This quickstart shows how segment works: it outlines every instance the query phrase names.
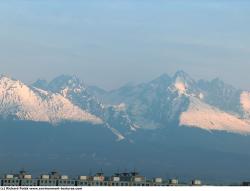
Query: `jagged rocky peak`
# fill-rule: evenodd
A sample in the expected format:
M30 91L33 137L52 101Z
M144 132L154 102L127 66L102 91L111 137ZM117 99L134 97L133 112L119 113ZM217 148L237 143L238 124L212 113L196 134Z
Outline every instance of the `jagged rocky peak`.
M189 74L181 70L180 70L176 72L173 77L173 81L175 82L179 81L177 82L182 82L188 84L194 84L195 82L196 81L192 78L191 78Z
M217 78L214 79L210 82L213 84L219 86L225 86L225 84L221 79L217 77Z
M19 81L7 75L3 74L0 75L0 80L3 81Z
M40 89L46 90L48 87L48 82L44 79L38 79L37 81L32 84L32 86Z
M0 78L0 83L2 87L4 86L6 88L14 86L15 87L20 86L18 87L22 87L25 85L20 81L15 79L7 75L1 75Z
M67 75L63 75L59 76L54 79L49 83L48 87L50 91L63 93L63 91L68 91L68 90L81 92L86 91L86 87L83 81L76 76L74 74L73 76Z
M170 76L166 73L163 74L157 78L149 82L149 84L159 85L163 85L168 86L172 84L172 85L178 82L188 85L188 84L191 85L195 84L195 80L192 78L185 72L181 70L180 70L176 72L172 77Z
M85 86L83 81L76 76L74 75L70 76L72 75L61 75L57 77L50 82L50 86L70 86L75 87L81 85L81 86Z
M98 97L98 96L106 94L108 92L106 90L101 88L97 86L92 86L94 85L90 86L87 86L87 90L88 92L96 97Z
M100 123L103 121L95 116L85 111L74 105L67 99L63 97L58 94L48 93L46 91L42 90L45 93L39 93L35 90L36 89L26 85L20 81L11 79L11 78L5 76L1 76L0 83L0 97L1 101L0 108L0 116L4 118L11 116L16 119L23 120L39 121L48 122L59 122L67 120L72 121L83 121L96 123Z
M172 88L174 87L178 92L180 95L187 94L196 94L200 91L198 91L196 85L196 81L192 78L185 72L181 70L178 70L174 75L172 79Z
M153 80L148 83L141 84L140 86L141 88L145 87L149 87L149 89L151 89L151 92L153 87L154 91L157 89L158 91L161 90L165 91L171 84L172 83L172 79L171 78L168 74L165 73L163 74L157 78Z
M153 83L165 83L169 84L170 80L171 82L171 77L167 74L165 73L163 74L157 78L150 82Z
M199 80L198 82L198 86L199 84L200 88L204 88L205 89L210 88L217 89L215 88L220 89L226 89L237 90L236 88L231 85L230 85L226 83L222 80L219 78L214 78L216 79L212 79L211 81L203 80Z
M39 80L33 84L33 88L9 77L4 75L0 76L0 98L4 100L2 107L2 115L15 114L23 114L18 116L22 119L58 121L66 119L71 120L96 121L101 120L111 128L127 133L128 129L136 129L137 126L144 128L152 129L156 127L164 127L169 126L165 124L177 123L181 117L184 125L191 126L195 126L206 129L209 128L215 130L226 130L223 128L216 128L221 124L225 124L229 126L225 121L230 118L232 121L231 132L239 132L236 127L240 126L250 128L249 118L249 95L229 85L218 79L210 81L196 81L183 71L178 71L170 78L166 73L152 81L130 87L126 86L110 92L104 92L98 89L93 92L89 91L90 88L83 83L84 82L75 76L63 75L57 77L49 83L43 80ZM105 94L107 101L103 105L99 100L101 99L95 95ZM34 113L33 110L43 111L44 115ZM58 116L59 110L63 115ZM17 108L13 111L13 105ZM243 119L236 119L243 116ZM75 112L74 116L70 115ZM208 123L217 125L209 125ZM220 113L220 118L217 117ZM207 114L209 110L210 115Z

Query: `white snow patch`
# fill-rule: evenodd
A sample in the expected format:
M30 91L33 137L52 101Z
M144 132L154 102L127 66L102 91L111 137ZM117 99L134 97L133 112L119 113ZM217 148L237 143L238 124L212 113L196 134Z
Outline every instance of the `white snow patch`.
M65 89L61 90L61 95L62 93L63 97L67 97L69 89L67 86Z
M200 92L199 97L201 100L204 99L204 95L201 93Z
M74 89L74 92L77 93L81 93L82 91L82 89L81 88L78 88Z
M135 124L133 124L133 127L136 129L134 130L139 129L141 128L139 125Z
M93 123L98 124L103 123L101 119L87 112L72 104L69 100L58 94L55 94L38 89L32 89L22 83L22 82L5 77L0 77L0 116L15 116L22 120L41 121L55 123L66 120L75 121L84 121Z
M115 105L113 106L116 111L125 111L126 109L126 104L124 103L120 103L119 105Z
M47 96L49 93L47 91L34 87L35 90L41 94Z
M242 106L245 112L250 112L250 92L242 92L240 99L241 103Z
M250 122L239 118L239 117L233 115L222 111L205 103L198 99L193 97L190 97L190 105L187 111L182 113L180 119L180 125L182 125L201 128L207 130L215 130L224 131L243 134L249 134L250 132Z
M107 123L105 124L107 128L111 130L113 134L114 133L117 137L117 141L121 141L125 139L125 137L117 130L113 128Z
M180 95L182 95L186 93L186 85L182 82L178 82L178 80L175 84L175 87L179 94Z

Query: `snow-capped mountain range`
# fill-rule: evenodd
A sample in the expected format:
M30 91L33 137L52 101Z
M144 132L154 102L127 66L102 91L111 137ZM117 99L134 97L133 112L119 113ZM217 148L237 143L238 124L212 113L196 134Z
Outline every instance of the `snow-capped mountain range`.
M177 124L178 127L185 126L199 128L210 131L222 131L248 135L250 132L250 92L237 89L217 79L210 81L201 80L197 81L193 79L183 71L179 71L172 77L165 74L156 79L149 82L137 85L128 85L112 91L105 91L100 88L91 86L86 86L80 79L75 76L70 76L62 75L49 82L43 80L39 80L31 85L27 85L18 80L5 76L0 76L0 116L4 119L18 120L41 121L56 124L65 121L77 121L103 125L109 129L117 136L118 140L122 140L128 135L135 133L140 129L152 130L162 128L172 128L173 124Z
M83 121L87 121L93 123L102 123L101 119L95 116L73 104L67 99L59 94L56 94L33 87L30 87L17 80L14 80L5 76L0 76L0 100L1 104L0 111L2 118L11 117L22 120L41 121L56 123L64 120Z

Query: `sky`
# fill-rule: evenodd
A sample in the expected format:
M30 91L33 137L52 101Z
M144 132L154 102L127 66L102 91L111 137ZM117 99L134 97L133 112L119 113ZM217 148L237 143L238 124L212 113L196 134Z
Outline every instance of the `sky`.
M106 89L113 89L121 86L129 82L138 83L151 80L165 73L172 75L178 70L184 70L196 79L212 79L217 77L237 87L250 90L250 1L245 0L120 0L9 0L0 2L0 73L9 75L30 84L38 78L50 80L61 74L76 75L91 85L97 85Z

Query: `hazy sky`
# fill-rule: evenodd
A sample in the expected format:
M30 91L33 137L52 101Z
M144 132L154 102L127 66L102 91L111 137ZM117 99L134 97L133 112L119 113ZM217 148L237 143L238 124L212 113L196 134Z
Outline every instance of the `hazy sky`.
M219 77L227 82L239 87L250 89L250 0L244 0L7 0L0 2L0 73L7 74L29 83L39 78L50 79L60 74L76 74L88 84L94 84L108 89L117 87L131 81L138 82L150 80L164 73L173 74L176 70L183 69L195 78L203 78L208 79Z

